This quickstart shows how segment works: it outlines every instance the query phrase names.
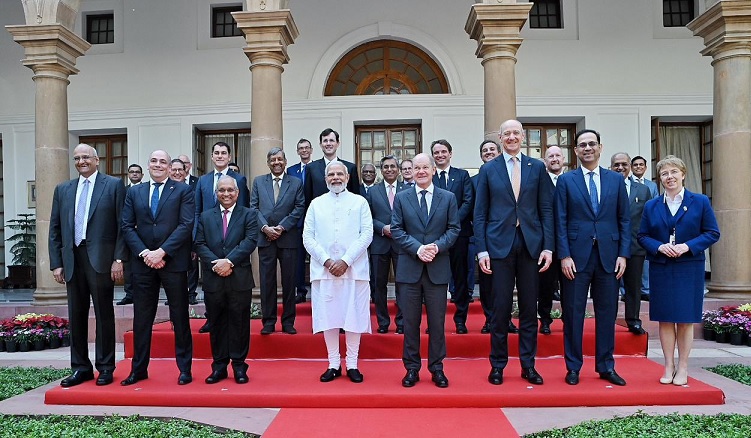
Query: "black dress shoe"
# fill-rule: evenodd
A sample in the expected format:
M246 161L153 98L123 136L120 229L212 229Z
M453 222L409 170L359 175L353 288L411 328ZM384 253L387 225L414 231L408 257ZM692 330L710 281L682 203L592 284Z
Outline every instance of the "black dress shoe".
M621 377L613 370L608 372L603 373L599 373L600 379L606 380L614 385L621 386L626 386L626 381Z
M456 323L456 333L459 334L467 334L468 332L466 325L462 323L458 323L457 325Z
M402 380L402 386L405 387L412 387L420 380L419 375L419 371L417 370L408 370L406 374Z
M164 304L165 306L169 306L169 301L167 300L165 300Z
M274 332L275 331L275 327L270 325L265 325L260 332L263 335L268 335Z
M559 291L555 291L553 294L553 300L558 301L562 300L561 299L560 293Z
M629 332L630 332L636 335L644 335L647 333L646 332L641 325L633 325L628 327Z
M491 384L496 385L501 385L503 382L503 369L493 367L495 368L491 368L491 371L488 377L488 380Z
M198 332L201 333L208 333L210 330L210 326L208 320L199 328Z
M185 385L191 383L193 379L192 378L192 374L189 372L182 372L179 374L178 381L178 385Z
M115 304L118 305L124 305L133 304L133 299L129 297L124 297Z
M650 301L650 295L648 294L641 294L641 298L640 296L641 301Z
M249 379L245 370L235 370L234 373L234 379L236 383L241 384L245 384L249 382Z
M359 371L358 369L348 369L346 374L353 383L362 383L363 381L363 376Z
M196 297L190 297L189 300L189 304L192 305L197 305L198 303L198 301Z
M490 332L490 325L489 323L485 323L482 328L481 331L482 334L489 334Z
M148 378L148 374L144 373L145 374L139 374L131 372L131 373L127 378L120 382L122 386L127 386L132 385L142 380L144 380Z
M397 326L396 330L396 334L404 334L404 330L403 326Z
M377 333L382 334L388 333L388 327L386 326L379 326L377 330Z
M570 385L577 385L579 382L579 371L569 370L566 375L565 378L565 382Z
M63 387L72 387L93 379L94 379L94 375L93 371L84 371L76 370L69 376L63 379L59 384Z
M342 373L341 366L337 369L329 368L320 376L320 381L323 382L329 382L340 376L341 376Z
M104 386L113 383L113 374L112 370L104 370L100 372L98 377L96 381L96 385L99 386Z
M513 333L515 334L519 332L519 330L511 320L509 320L508 329L508 333Z
M521 377L527 380L530 384L539 385L543 385L543 379L541 375L536 371L534 367L528 368L523 368L521 373Z
M298 294L296 297L295 303L298 304L307 302L306 301L306 296L304 295Z
M214 384L219 382L222 380L226 379L228 377L228 373L226 369L222 370L215 370L205 379L205 383L208 384ZM234 374L237 375L237 373Z
M291 334L292 335L297 334L297 330L292 326L285 326L287 327L283 327L282 331L287 334Z
M541 322L539 332L544 335L550 335L551 333L550 324L546 322Z
M448 380L443 371L442 370L438 370L432 373L432 380L437 387L442 388L447 388L449 384Z

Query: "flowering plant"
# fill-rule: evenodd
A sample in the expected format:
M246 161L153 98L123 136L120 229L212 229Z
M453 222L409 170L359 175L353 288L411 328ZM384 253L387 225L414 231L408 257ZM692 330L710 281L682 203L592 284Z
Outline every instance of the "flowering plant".
M748 329L751 324L751 304L745 304L742 306L726 306L722 307L718 310L703 312L702 319L705 328L711 328L717 333L740 333L744 331L748 332Z
M32 340L31 336L31 329L22 329L14 331L14 335L16 341L20 343L33 341Z

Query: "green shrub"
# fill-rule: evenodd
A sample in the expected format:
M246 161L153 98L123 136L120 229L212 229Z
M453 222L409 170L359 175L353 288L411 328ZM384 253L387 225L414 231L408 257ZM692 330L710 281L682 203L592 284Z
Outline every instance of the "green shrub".
M747 366L739 364L729 364L725 365L720 365L706 369L712 372L739 382L743 384L751 386L751 366Z
M10 368L0 368L0 400L4 400L15 396L65 377L71 373L71 369L55 369L50 367L40 368L8 367Z

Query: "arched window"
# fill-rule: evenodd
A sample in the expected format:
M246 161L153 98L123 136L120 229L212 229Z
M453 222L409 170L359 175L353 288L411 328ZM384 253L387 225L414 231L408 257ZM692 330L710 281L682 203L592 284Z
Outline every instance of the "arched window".
M446 79L438 64L424 51L408 43L390 40L379 40L363 44L353 49L342 58L333 69L327 81L324 96L359 95L408 94L444 94L449 92Z

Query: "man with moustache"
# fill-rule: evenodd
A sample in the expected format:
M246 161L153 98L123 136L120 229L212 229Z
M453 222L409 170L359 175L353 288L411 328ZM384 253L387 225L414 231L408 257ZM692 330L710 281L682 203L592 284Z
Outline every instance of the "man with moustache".
M451 276L449 250L460 234L460 224L456 198L452 192L435 187L433 177L436 168L434 159L429 155L422 153L413 158L416 185L414 189L405 189L396 194L390 229L392 237L399 247L399 257L395 277L402 296L400 304L402 309L404 325L404 337L403 362L407 371L402 381L403 387L413 387L419 380L419 371L421 367L420 348L420 326L423 301L426 309L429 332L428 367L434 384L440 388L448 388L449 382L443 370L443 360L447 354L444 328L446 308L446 292Z
M123 261L123 284L124 296L115 304L122 305L133 304L132 293L132 273L128 261ZM128 177L129 181L126 186L126 190L133 186L141 183L143 176L143 168L138 164L133 163L128 168Z
M299 229L298 238L295 280L296 294L296 303L301 303L306 301L307 292L306 281L306 259L307 253L304 248L302 242L302 230L304 223L304 211L296 227ZM288 168L287 174L296 178L300 179L303 186L303 195L304 193L304 187L307 164L311 162L312 146L309 140L302 138L297 142L296 149L297 154L300 158L300 162Z
M480 269L487 274L492 274L493 295L493 316L491 332L490 371L487 381L497 386L503 383L503 373L508 361L508 319L512 308L514 284L518 291L517 297L519 306L519 357L522 369L521 377L532 384L543 385L543 378L534 368L537 349L537 301L539 285L539 273L548 269L551 263L554 245L552 184L543 163L520 153L525 137L525 130L518 120L507 120L501 124L499 134L504 153L482 166L479 173L474 218L475 236Z
M371 275L374 285L374 301L378 325L377 332L382 334L388 333L391 320L388 312L387 287L389 274L391 267L396 272L398 261L398 246L392 238L390 227L394 201L397 192L403 190L403 185L398 183L399 167L397 160L392 154L382 157L380 164L383 182L375 185L369 189L367 197L373 218L373 240L370 247L371 263ZM394 320L397 334L403 334L403 317L400 305L400 288L396 287L396 296L397 312Z
M251 194L251 208L258 211L258 224L260 232L258 242L259 270L261 286L262 329L260 333L266 335L274 332L277 316L277 261L281 272L283 312L281 319L282 331L289 334L297 334L294 324L296 314L294 280L300 230L296 226L304 211L304 195L300 179L287 175L285 171L287 161L283 150L274 146L267 154L267 164L271 173L256 177L253 182Z
M369 163L362 165L361 169L362 177L362 183L360 186L360 192L359 192L361 196L366 196L370 188L372 188L375 183L377 174L376 173L376 167L372 164Z
M94 379L93 367L88 356L88 332L90 299L93 303L96 320L95 367L100 372L95 384L99 386L112 384L115 365L115 321L113 305L114 282L123 278L123 260L127 258L127 251L119 225L125 194L125 188L119 179L98 172L99 159L96 150L87 144L80 144L73 150L73 160L79 176L72 180L61 183L55 189L50 219L49 236L49 253L50 269L56 282L66 285L70 328L72 374L61 381L60 386L71 387Z
M413 161L410 159L405 159L400 163L400 167L402 178L403 184L408 187L414 187L413 166Z
M445 138L432 142L431 151L436 167L436 172L433 178L433 184L439 188L452 192L456 198L461 231L450 250L451 270L454 288L453 298L456 308L454 318L457 334L464 334L468 333L466 322L471 297L467 283L469 238L472 234L472 212L474 200L473 189L469 174L466 170L451 166L452 150L451 144Z
M212 373L204 380L208 384L215 384L228 377L227 367L231 362L235 382L242 385L248 382L246 358L249 350L250 330L250 306L252 289L254 285L249 255L255 250L257 238L259 234L257 210L237 205L239 190L235 179L228 176L222 176L217 183L217 198L220 205L202 213L198 225L195 247L203 265L204 276L203 285L207 309L212 316L212 328L210 332L210 340L213 360L212 365Z
M131 253L134 283L134 319L133 323L134 349L131 372L120 384L127 387L147 378L153 325L159 296L160 284L164 287L169 303L169 311L174 330L176 359L179 371L178 384L183 385L192 382L192 340L190 330L188 310L187 279L186 273L190 266L193 224L195 208L192 190L187 185L168 178L171 157L164 151L156 150L151 154L148 167L151 183L135 186L127 192L122 215L122 231Z
M371 333L369 297L369 263L366 250L373 237L373 223L367 201L361 196L351 193L346 189L349 177L346 164L338 161L331 161L326 165L325 174L329 192L312 200L306 215L302 241L311 258L311 296L314 333L323 332L328 355L329 368L320 376L320 382L329 382L342 375L339 341L340 328L344 330L346 347L346 373L352 383L361 383L364 377L358 368L358 359L361 333Z
M339 137L339 133L330 128L326 128L319 136L320 146L324 156L321 159L310 162L306 167L304 187L306 202L306 206L310 205L313 199L329 192L326 182L325 168L331 161L338 161L344 164L347 169L349 177L346 189L353 194L359 194L359 179L356 166L353 163L337 158L337 152L340 145Z
M632 334L641 335L646 334L639 316L640 312L642 272L647 251L638 244L637 238L645 203L652 198L649 188L637 182L630 176L631 162L629 155L623 152L612 155L610 169L623 175L629 200L629 204L631 231L631 240L630 257L623 278L625 306L624 316L629 330Z
M582 166L560 176L555 190L556 242L557 255L561 261L562 279L561 303L564 328L564 354L567 370L565 382L571 385L579 384L579 375L583 362L582 344L584 320L588 293L592 296L596 326L595 369L600 378L621 387L627 383L614 369L615 362L613 357L615 332L614 328L618 305L618 281L626 270L626 259L630 256L631 238L628 197L622 175L598 166L602 149L599 132L585 128L576 134L575 152Z
M539 334L550 335L551 331L550 326L553 321L551 315L553 299L561 300L558 292L560 277L560 261L557 257L553 257L550 268L540 273L540 282L537 311L539 316L540 322ZM553 145L548 147L545 154L544 161L547 172L553 184L553 189L555 189L558 177L563 173L563 157L561 148Z

